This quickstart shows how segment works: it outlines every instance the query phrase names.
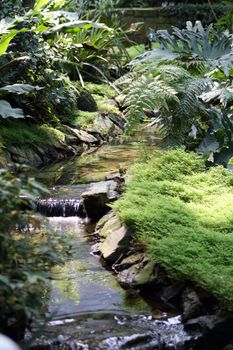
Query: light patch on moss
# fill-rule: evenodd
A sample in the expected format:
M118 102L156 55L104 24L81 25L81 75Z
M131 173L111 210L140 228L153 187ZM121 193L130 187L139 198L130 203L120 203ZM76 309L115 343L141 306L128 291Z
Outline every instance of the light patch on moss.
M218 298L227 307L233 311L233 262L232 258L233 254L233 175L221 166L206 170L203 159L196 155L179 150L170 150L172 151L157 152L148 159L140 162L132 168L133 176L122 199L116 202L114 206L123 221L134 231L138 238L144 241L148 247L149 253L153 259L161 263L172 277L178 280L190 280L206 289Z
M91 126L98 115L98 112L90 112L77 110L75 111L74 111L72 116L71 119L71 124L74 126L79 126L85 128L89 127Z
M98 95L102 96L109 99L114 98L117 94L116 92L110 85L106 84L105 84L85 83L85 87L91 94Z

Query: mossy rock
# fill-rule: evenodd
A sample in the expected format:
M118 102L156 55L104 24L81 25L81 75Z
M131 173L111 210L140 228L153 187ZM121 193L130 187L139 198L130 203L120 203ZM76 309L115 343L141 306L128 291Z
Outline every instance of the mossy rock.
M82 111L92 112L96 112L98 109L97 104L95 100L92 96L87 90L83 89L80 93L79 97L77 99L76 104L77 102L77 107Z

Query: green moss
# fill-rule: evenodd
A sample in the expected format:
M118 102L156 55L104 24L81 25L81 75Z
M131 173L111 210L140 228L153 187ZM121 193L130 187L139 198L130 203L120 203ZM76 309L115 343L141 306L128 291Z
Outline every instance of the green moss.
M25 143L32 144L47 144L57 146L61 145L65 139L65 135L60 131L54 128L50 127L46 125L38 125L30 124L30 125L23 121L11 121L2 126L0 130L0 138L4 146L17 145L24 145Z
M73 126L79 126L84 128L89 127L93 124L94 121L98 114L98 112L90 112L77 110L75 111L74 111L70 119L70 121Z
M115 97L117 94L116 92L110 85L106 84L99 84L91 83L87 83L86 82L85 87L91 94L103 96L106 98L110 99Z
M112 113L119 113L119 109L115 106L111 104L107 101L100 98L96 98L96 95L93 95L93 96L95 99L97 103L98 110L99 112Z
M180 150L170 150L172 151L157 152L148 160L142 161L132 168L133 177L127 188L125 196L114 205L122 219L148 247L148 251L152 258L161 263L172 277L179 280L184 280L188 279L203 287L217 297L224 305L233 310L233 229L233 174L221 167L212 168L206 171L203 159L192 153L188 154Z

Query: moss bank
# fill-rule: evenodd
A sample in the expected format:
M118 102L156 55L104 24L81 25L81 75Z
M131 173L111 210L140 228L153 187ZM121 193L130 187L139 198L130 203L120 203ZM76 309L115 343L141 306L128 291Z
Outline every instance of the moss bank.
M52 127L45 124L42 125L28 124L24 121L13 120L4 122L0 129L0 148L7 147L13 145L38 144L47 144L52 146L59 147L65 140L65 135L60 131Z
M163 152L158 151L148 159L144 159L132 168L133 178L127 186L125 196L114 205L123 221L134 231L138 238L144 241L152 258L162 264L166 269L170 276L177 280L190 280L206 289L219 299L222 304L229 309L233 310L233 202L233 174L221 167L212 168L206 171L203 159L193 153L188 154L181 150L172 150Z

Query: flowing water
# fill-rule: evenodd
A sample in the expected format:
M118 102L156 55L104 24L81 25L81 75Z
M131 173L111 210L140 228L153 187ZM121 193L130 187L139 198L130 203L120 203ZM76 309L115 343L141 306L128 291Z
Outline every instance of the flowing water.
M93 241L93 228L88 223L86 219L76 216L66 217L61 216L47 218L52 229L62 231L75 239L75 248L70 258L63 267L58 267L53 270L53 278L51 291L46 299L47 310L46 314L49 319L47 326L43 333L32 349L49 349L53 350L64 349L76 350L81 349L85 350L106 349L110 350L129 349L183 349L184 344L189 338L185 333L179 317L169 317L161 312L159 317L164 316L164 320L159 320L152 317L152 310L140 297L129 293L120 288L111 272L105 269L100 263L97 257L90 253L90 248ZM129 165L136 158L142 156L146 157L147 153L151 151L151 146L141 146L137 144L129 145L104 145L96 152L55 164L42 170L38 177L42 181L51 187L51 196L59 200L79 200L80 194L88 188L90 182L104 180L105 176Z

